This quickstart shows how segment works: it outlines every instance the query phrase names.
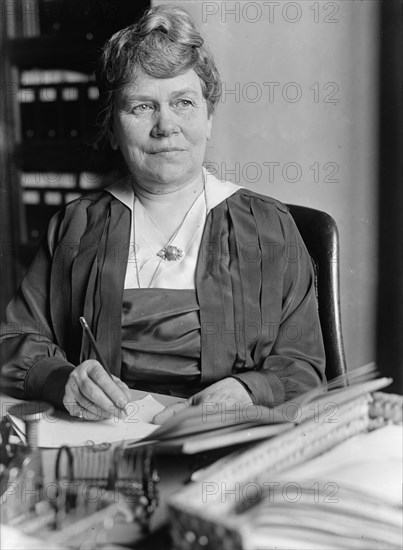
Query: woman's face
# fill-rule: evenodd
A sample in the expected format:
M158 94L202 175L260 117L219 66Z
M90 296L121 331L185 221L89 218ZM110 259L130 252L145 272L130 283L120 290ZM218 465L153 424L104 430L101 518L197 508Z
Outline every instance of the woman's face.
M156 185L174 185L183 186L200 176L207 140L210 136L212 119L207 112L207 105L202 93L200 80L195 71L191 70L174 78L161 79L142 74L124 88L117 98L113 119L113 130L110 135L111 144L114 149L119 148L131 173L140 185L151 186L155 189Z

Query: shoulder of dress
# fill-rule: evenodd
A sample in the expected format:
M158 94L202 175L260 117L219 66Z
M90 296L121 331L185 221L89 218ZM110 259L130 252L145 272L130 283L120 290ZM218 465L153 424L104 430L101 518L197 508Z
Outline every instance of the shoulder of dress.
M121 202L108 192L104 190L99 190L87 194L77 198L67 204L53 215L49 223L48 230L53 235L60 227L76 223L81 224L83 220L87 219L89 213L92 206L98 205L102 212L103 207L107 211L111 203L115 203L123 209L127 208ZM99 216L99 211L95 214Z
M75 199L67 204L66 207L67 208L73 209L80 206L80 205L84 205L88 204L95 203L103 199L111 196L107 191L103 190L99 190L84 195Z
M98 190L79 197L68 203L66 205L61 211L63 215L68 217L74 216L79 212L87 209L92 206L98 204L101 208L103 204L106 209L112 203L116 203L117 205L121 205L122 209L125 209L126 207L123 203L106 190Z
M257 201L263 203L269 207L273 207L280 211L284 213L289 213L289 208L285 204L278 200L266 195L260 194L251 190L243 188L238 189L228 200L232 198L235 200L239 199L239 197L248 197L252 201Z

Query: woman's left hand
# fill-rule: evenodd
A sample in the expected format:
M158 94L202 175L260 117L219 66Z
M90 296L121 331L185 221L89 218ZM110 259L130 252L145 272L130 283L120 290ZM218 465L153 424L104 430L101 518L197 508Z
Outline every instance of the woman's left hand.
M221 406L223 405L228 406L228 411L237 407L241 408L246 405L253 402L250 395L243 385L234 378L225 378L209 386L191 397L185 401L169 406L155 416L153 420L154 424L162 424L174 415L186 408L193 405L209 404ZM209 409L210 413L215 409Z

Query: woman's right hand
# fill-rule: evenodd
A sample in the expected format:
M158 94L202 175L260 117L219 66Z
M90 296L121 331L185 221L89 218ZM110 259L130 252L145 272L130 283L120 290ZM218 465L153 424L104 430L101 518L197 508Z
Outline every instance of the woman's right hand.
M65 392L63 400L63 404L71 415L80 417L89 420L99 420L103 418L108 418L114 415L120 417L125 417L124 407L130 400L130 391L127 385L118 378L113 375L113 381L100 363L96 360L91 359L83 362L76 367L71 373L65 387Z

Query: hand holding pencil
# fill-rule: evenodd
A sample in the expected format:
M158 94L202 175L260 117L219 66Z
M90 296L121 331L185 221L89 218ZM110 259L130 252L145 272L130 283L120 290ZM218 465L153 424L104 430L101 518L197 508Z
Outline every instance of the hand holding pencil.
M85 319L81 317L80 319L84 332L95 352L97 360L90 359L81 363L72 371L66 384L63 402L66 408L72 416L76 416L90 420L97 420L114 416L122 417L126 415L125 407L130 399L130 391L127 385L117 377L112 375L101 354L98 346Z

